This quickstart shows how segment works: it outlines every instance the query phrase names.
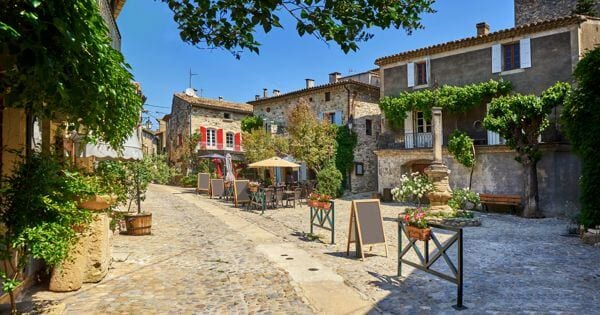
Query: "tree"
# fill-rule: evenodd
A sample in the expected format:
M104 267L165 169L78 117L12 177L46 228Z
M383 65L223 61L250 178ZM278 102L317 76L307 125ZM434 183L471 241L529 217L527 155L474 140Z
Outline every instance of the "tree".
M577 0L576 8L572 11L573 14L577 14L591 16L596 16L597 12L595 7L598 3L598 0Z
M301 99L298 105L293 109L288 118L289 150L292 155L298 160L305 162L307 167L317 173L329 162L334 158L336 150L336 129L330 125L327 120L319 121L306 101L307 100Z
M252 163L279 155L287 154L288 148L287 138L282 136L272 135L263 129L255 129L251 131L243 133L245 155L248 162Z
M262 128L264 123L263 119L261 117L252 115L253 116L248 116L243 118L241 121L241 130L245 132L250 132L253 130Z
M183 149L182 159L184 163L182 170L185 174L186 169L191 169L193 173L197 172L199 167L199 160L197 154L196 148L197 148L202 139L202 134L196 132L190 136L184 136L184 141L185 145Z
M224 48L239 58L242 50L258 53L260 44L253 37L260 27L264 33L268 33L274 28L283 28L279 14L283 12L295 22L297 33L301 36L308 34L326 42L332 41L338 44L344 52L357 51L359 42L364 42L372 38L373 34L367 31L374 27L385 29L391 27L398 29L402 28L409 34L415 29L422 28L420 16L424 13L433 13L432 5L435 0L408 0L388 1L366 0L342 0L338 1L316 0L270 1L228 0L163 0L174 13L174 20L179 26L181 39L195 46L204 45L209 48Z
M330 163L317 173L317 184L316 189L317 193L326 195L334 197L340 195L341 190L340 189L342 182L343 177L341 172L331 163Z
M471 190L473 173L476 160L475 155L475 149L473 139L469 137L467 133L456 129L450 135L448 141L448 150L451 155L461 164L466 167L470 169L469 185L468 186L469 190Z
M570 87L567 83L558 82L542 93L540 97L532 95L511 95L494 99L490 104L488 113L484 120L485 128L496 132L507 141L507 145L516 151L517 155L516 160L522 164L524 169L524 183L525 201L523 215L527 217L535 217L540 215L538 200L537 164L542 155L539 145L538 137L549 124L548 118L553 108L562 104L569 93Z
M582 171L580 184L581 188L581 210L580 223L588 227L600 224L600 196L598 192L600 188L600 164L598 160L597 149L600 145L600 92L598 88L600 84L600 47L585 54L584 58L578 63L574 72L576 86L563 108L561 115L561 122L564 130L575 151L581 159L582 165Z
M115 149L121 148L124 141L133 131L138 122L142 101L133 82L133 78L121 53L112 48L107 28L100 14L96 0L61 1L17 0L6 0L0 7L0 99L4 99L4 106L24 108L30 117L57 118L68 121L75 128L80 125L84 125L90 134L107 142Z

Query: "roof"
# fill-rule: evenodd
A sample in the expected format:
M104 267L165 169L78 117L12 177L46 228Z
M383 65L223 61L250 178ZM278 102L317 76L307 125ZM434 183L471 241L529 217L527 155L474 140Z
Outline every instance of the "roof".
M501 30L484 35L470 37L430 46L413 50L407 51L376 59L375 64L381 66L393 63L453 50L497 41L517 36L544 31L548 30L580 23L587 20L600 20L597 18L579 15L572 15L528 24L508 29Z
M245 103L236 103L223 100L204 98L192 96L187 95L183 93L177 93L173 96L182 100L195 107L206 108L220 110L224 110L242 113L253 113L253 106Z
M379 92L379 87L369 84L354 80L344 80L333 83L329 83L308 88L302 89L265 98L261 98L257 100L250 101L247 103L253 105L264 101L268 101L280 99L287 97L305 94L311 93L317 91L345 85L355 85L359 86Z
M114 0L112 1L113 9L113 17L116 19L120 13L126 1L127 0Z

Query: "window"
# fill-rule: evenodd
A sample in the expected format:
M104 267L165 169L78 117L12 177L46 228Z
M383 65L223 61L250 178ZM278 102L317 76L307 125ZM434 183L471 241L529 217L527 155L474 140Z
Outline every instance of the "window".
M417 132L420 133L430 133L432 130L431 121L427 119L425 119L424 114L423 112L417 112Z
M364 163L355 163L355 175L360 176L364 175Z
M313 98L311 97L309 97L309 102L313 102Z
M224 120L225 119L231 119L231 113L223 113Z
M216 147L216 130L214 129L207 129L206 132L206 146L209 147Z
M519 41L515 43L507 44L502 46L503 56L503 71L506 71L520 68L520 46Z
M372 134L372 120L370 119L366 119L366 135L371 136Z
M184 145L183 144L183 139L181 134L178 134L178 146Z
M226 135L226 148L231 149L233 149L234 145L234 133L230 132L227 132Z
M330 101L331 99L331 93L329 92L325 92L325 101Z
M327 112L323 114L324 118L323 116L324 120L326 120L330 122L328 123L335 124L335 112Z
M423 85L427 84L427 69L426 62L419 62L421 63L416 63L417 81L417 85Z

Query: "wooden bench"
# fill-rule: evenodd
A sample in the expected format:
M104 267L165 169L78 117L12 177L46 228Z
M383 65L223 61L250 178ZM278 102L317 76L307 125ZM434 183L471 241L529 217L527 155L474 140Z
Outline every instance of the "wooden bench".
M512 211L514 214L516 206L521 207L522 201L520 195L502 195L484 194L480 194L480 200L484 211L488 211L487 205L490 204L507 205L511 206Z

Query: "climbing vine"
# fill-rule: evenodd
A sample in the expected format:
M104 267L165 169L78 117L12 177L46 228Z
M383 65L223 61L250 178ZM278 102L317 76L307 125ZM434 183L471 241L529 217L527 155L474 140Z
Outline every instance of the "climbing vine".
M347 178L346 174L352 169L354 160L354 150L357 144L357 135L346 126L336 126L337 130L336 135L336 147L335 164L337 169L343 174L342 181L342 188L345 188L347 185Z
M507 95L512 89L510 82L501 80L498 81L492 80L486 82L476 83L458 87L454 86L445 85L437 89L429 90L422 90L414 92L402 92L398 97L386 97L381 100L379 104L388 122L392 126L402 126L407 115L407 112L414 111L420 111L424 112L425 118L431 118L431 107L441 107L452 113L457 113L466 112L489 101L494 98L503 95Z

